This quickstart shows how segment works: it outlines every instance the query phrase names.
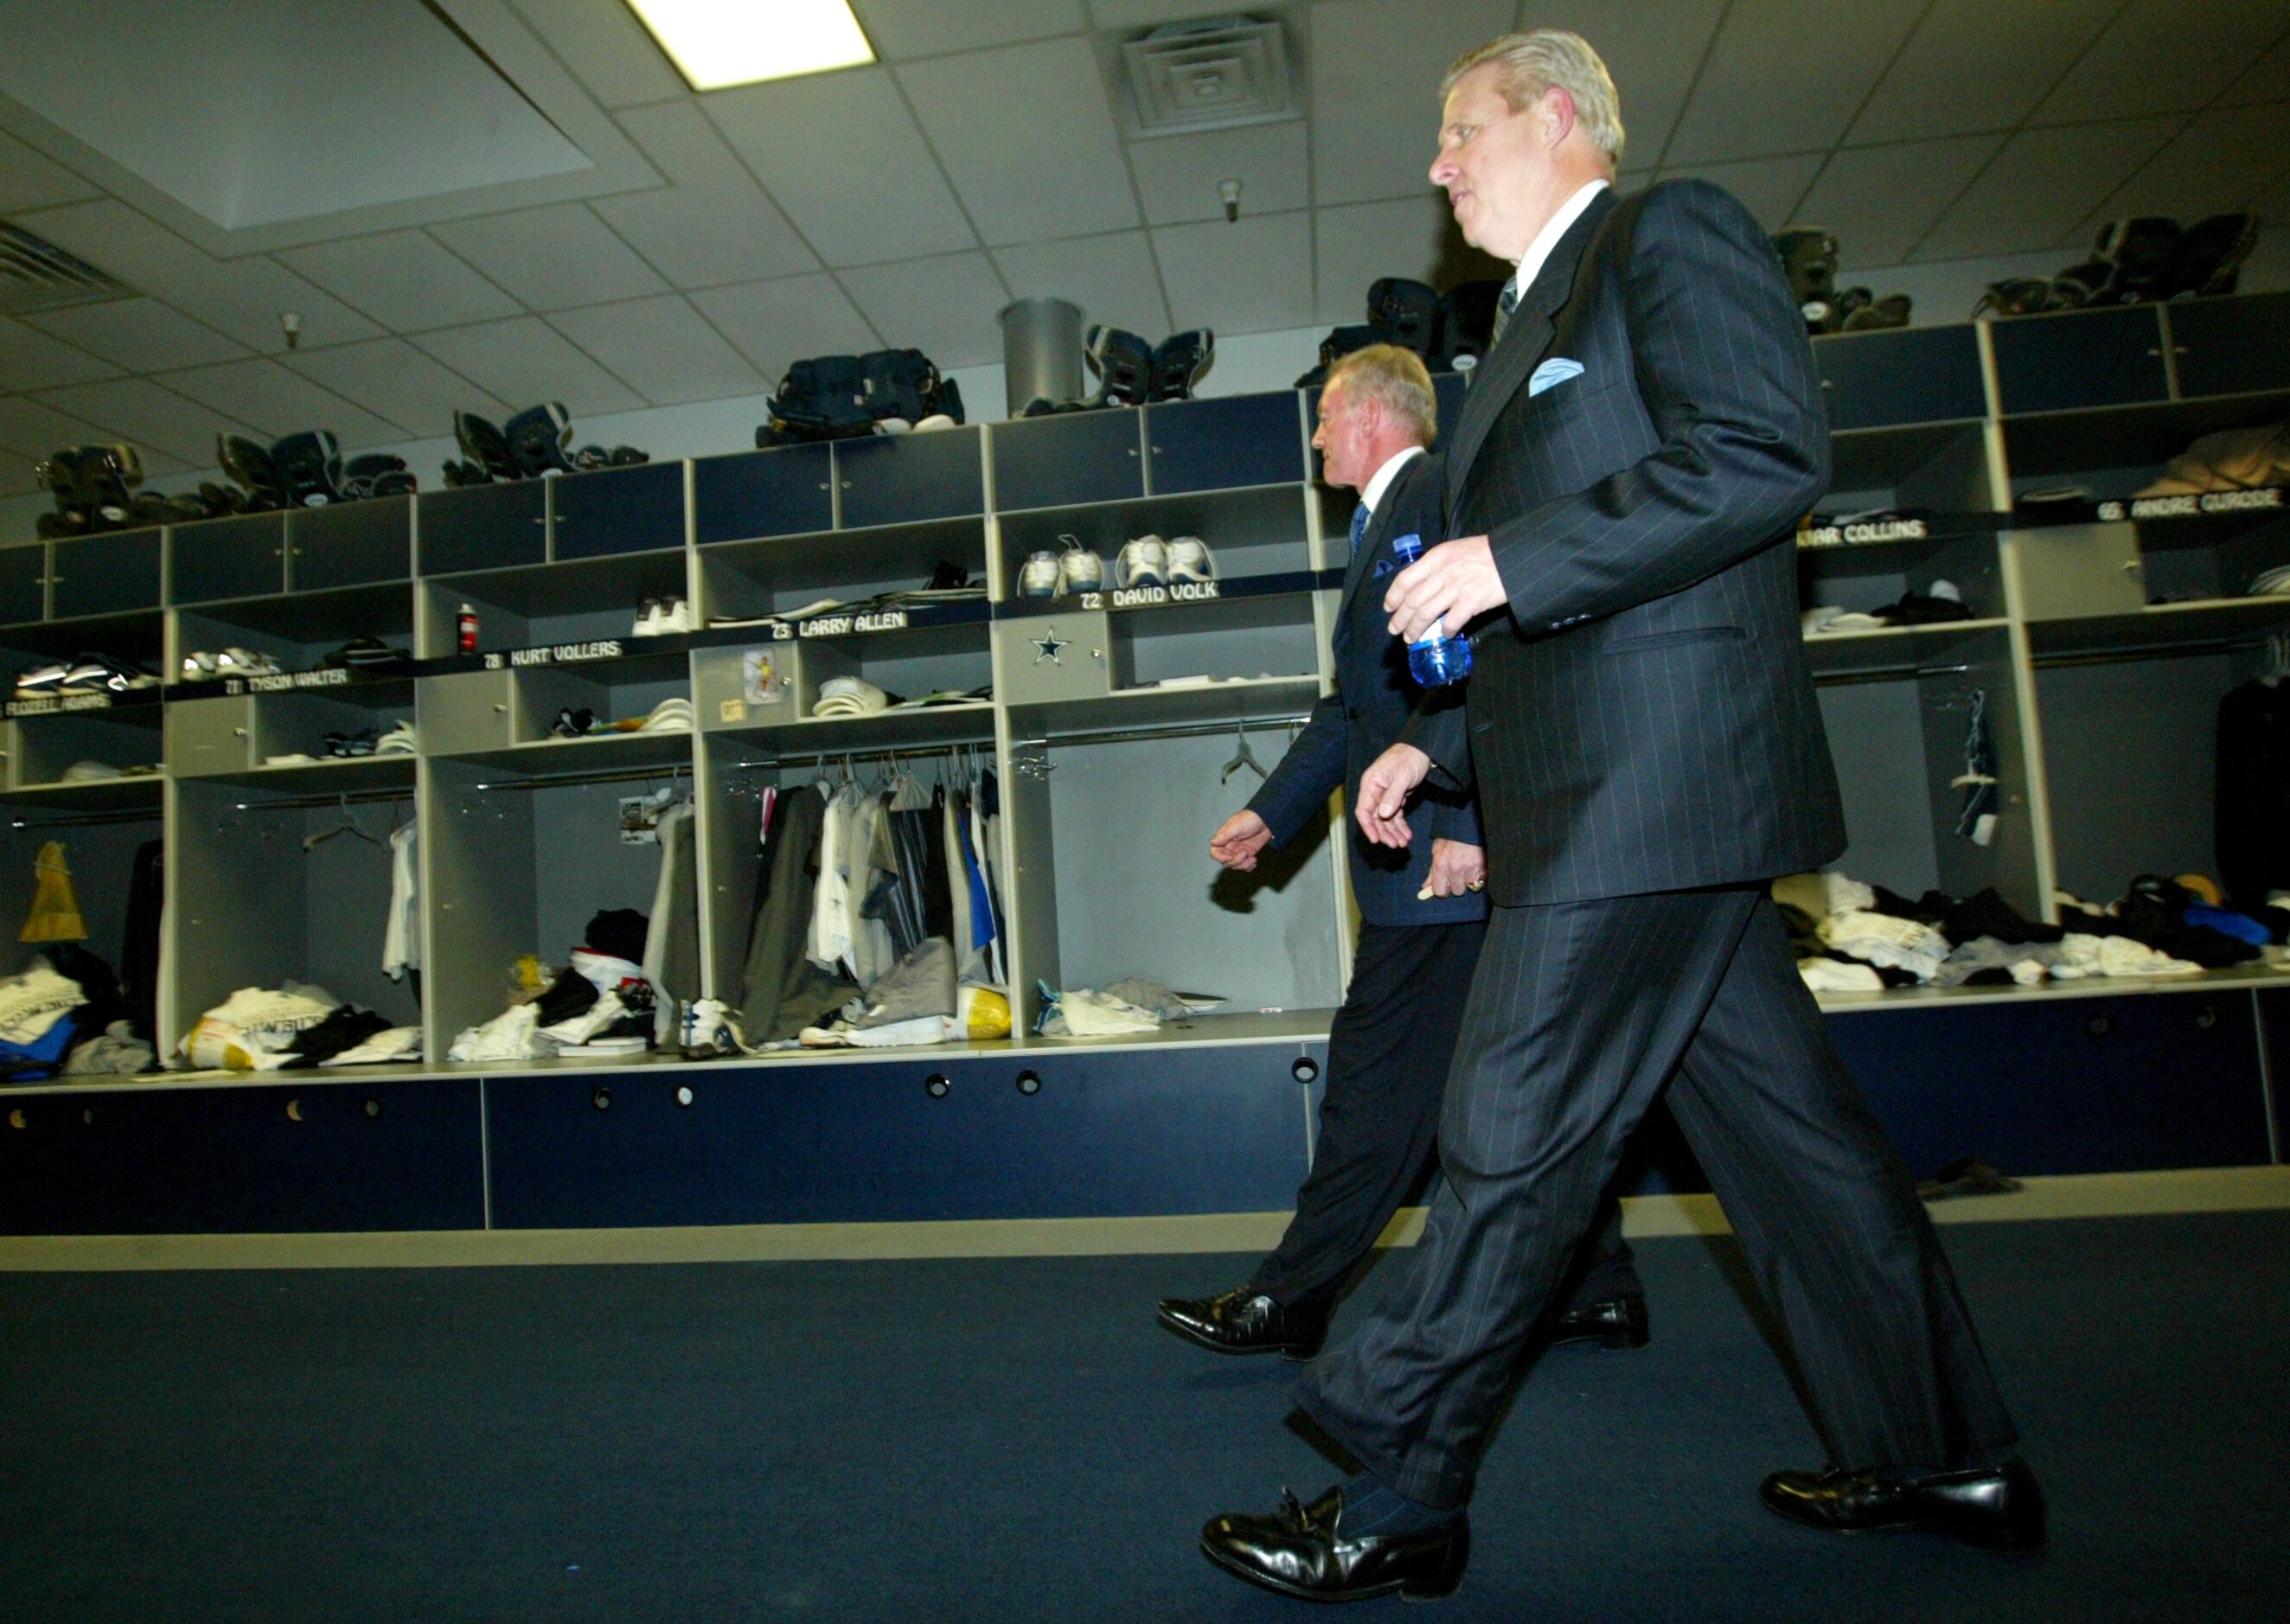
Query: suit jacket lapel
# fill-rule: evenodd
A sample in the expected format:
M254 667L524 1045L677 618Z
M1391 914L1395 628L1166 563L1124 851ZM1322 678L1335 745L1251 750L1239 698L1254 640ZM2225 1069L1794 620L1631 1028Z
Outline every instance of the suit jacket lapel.
M1555 332L1555 318L1571 297L1580 264L1587 247L1616 202L1612 186L1600 192L1557 243L1469 388L1447 453L1450 492L1461 492L1474 460L1493 424L1548 350Z
M1401 497L1413 479L1419 478L1431 460L1428 455L1409 458L1383 492L1381 507L1373 514L1363 535L1359 550L1350 562L1336 620L1337 635L1341 636L1347 625L1355 599L1372 573L1372 561L1381 552L1384 541L1390 535L1393 520Z

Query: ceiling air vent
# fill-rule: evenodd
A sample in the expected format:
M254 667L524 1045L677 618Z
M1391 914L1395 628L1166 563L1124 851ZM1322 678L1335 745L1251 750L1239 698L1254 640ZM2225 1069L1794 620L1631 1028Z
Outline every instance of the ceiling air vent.
M1268 122L1293 116L1287 44L1279 21L1230 16L1160 27L1122 46L1140 135L1165 135Z
M0 221L0 315L13 316L124 297L132 290L71 253L13 225Z

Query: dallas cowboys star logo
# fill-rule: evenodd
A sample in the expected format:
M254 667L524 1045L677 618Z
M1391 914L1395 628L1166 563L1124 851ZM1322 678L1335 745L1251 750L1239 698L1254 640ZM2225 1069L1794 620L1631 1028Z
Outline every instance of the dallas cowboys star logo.
M1043 636L1032 641L1037 652L1034 664L1037 665L1046 660L1051 663L1061 665L1061 650L1069 644L1067 640L1060 639L1053 627L1046 629Z

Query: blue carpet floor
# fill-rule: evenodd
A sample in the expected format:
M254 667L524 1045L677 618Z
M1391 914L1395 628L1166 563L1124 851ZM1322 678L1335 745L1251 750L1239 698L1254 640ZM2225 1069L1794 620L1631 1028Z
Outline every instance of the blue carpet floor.
M1196 1552L1197 1525L1216 1510L1269 1507L1284 1482L1309 1494L1335 1474L1285 1421L1289 1370L1197 1352L1153 1327L1150 1300L1229 1285L1251 1260L1201 1256L896 1263L0 1276L0 1620L33 1621L382 1620L1259 1620L1323 1616L1218 1574ZM2281 1619L2290 1586L2282 1484L2290 1459L2290 1213L1958 1228L1948 1241L2053 1504L2053 1548L2038 1558L1998 1557L1910 1535L1839 1540L1784 1525L1753 1500L1763 1473L1819 1457L1785 1377L1734 1292L1730 1246L1669 1239L1641 1246L1656 1342L1642 1355L1563 1348L1536 1367L1489 1458L1475 1510L1475 1559L1460 1596L1412 1620ZM1360 1624L1400 1614L1397 1601L1352 1608ZM1389 1284L1387 1260L1355 1302Z

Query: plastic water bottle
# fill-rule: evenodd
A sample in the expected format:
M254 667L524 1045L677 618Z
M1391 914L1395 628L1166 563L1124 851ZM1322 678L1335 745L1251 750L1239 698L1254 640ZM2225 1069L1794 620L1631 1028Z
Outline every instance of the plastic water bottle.
M1442 620L1436 619L1424 636L1408 644L1407 656L1410 673L1419 684L1426 688L1451 684L1469 676L1472 667L1472 648L1467 636L1445 635ZM1424 548L1421 535L1412 533L1394 538L1391 545L1403 568L1418 561Z

